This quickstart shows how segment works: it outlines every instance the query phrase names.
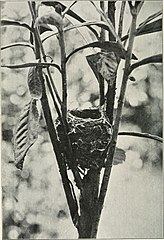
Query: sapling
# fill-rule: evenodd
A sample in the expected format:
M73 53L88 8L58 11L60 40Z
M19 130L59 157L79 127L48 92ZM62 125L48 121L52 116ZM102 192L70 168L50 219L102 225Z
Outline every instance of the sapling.
M118 25L116 27L116 12L115 14L116 1L102 2L97 3L90 0L90 8L96 10L100 18L96 21L87 21L77 14L72 10L73 6L78 5L78 1L74 1L67 8L63 3L50 1L36 2L28 2L29 11L31 16L31 27L27 23L11 20L2 20L0 25L4 26L13 25L26 28L30 33L29 43L16 43L1 47L1 51L16 46L32 48L36 61L14 65L3 65L1 66L15 69L20 68L29 68L27 81L31 99L26 105L22 114L18 122L14 136L14 142L15 166L21 170L26 162L26 154L37 140L38 134L40 114L38 110L38 102L41 103L42 111L57 162L72 221L79 234L79 238L96 238L100 219L104 204L113 165L121 163L125 160L125 154L124 150L116 147L118 135L127 135L148 138L161 142L163 141L159 136L155 136L150 133L130 132L119 132L119 128L122 114L128 81L135 81L133 75L133 70L145 64L162 62L162 54L150 56L144 59L138 60L133 52L134 42L136 37L142 35L163 30L162 29L161 11L150 16L138 26L137 19L145 1L123 1L121 4ZM68 88L68 80L67 65L72 56L81 50L89 48L98 48L99 52L85 56L90 69L94 74L99 86L99 104L96 108L82 109L69 109L67 97L69 93ZM84 26L95 40L82 46L69 53L66 52L66 41L65 34L73 29L79 29ZM60 61L59 65L51 61L44 48L44 42L53 36L56 36L59 43ZM114 107L117 102L115 95L116 91L117 74L121 60L124 61L124 67L116 113ZM123 31L124 15L125 9L129 9L131 23L126 35L122 36ZM51 72L51 67L56 68L61 75L62 90L59 94L55 81L55 77ZM53 9L51 13L40 16L38 10L41 5L47 6L51 6ZM65 26L65 20L68 15L80 22L79 24L69 25ZM56 119L53 118L50 102L51 99L57 115ZM44 38L41 35L50 30L48 37ZM69 173L71 172L74 180L70 180ZM108 12L106 15L106 6L108 6ZM76 196L77 191L81 197ZM52 26L56 26L56 31ZM102 180L99 179L102 174ZM100 31L95 27L99 27Z

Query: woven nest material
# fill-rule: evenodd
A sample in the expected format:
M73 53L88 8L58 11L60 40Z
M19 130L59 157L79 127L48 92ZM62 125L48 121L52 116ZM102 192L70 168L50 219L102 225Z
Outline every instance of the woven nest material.
M83 110L72 110L68 112L69 137L71 141L73 152L77 165L83 169L93 169L102 168L104 165L105 157L101 157L106 147L110 140L111 136L111 126L104 116L99 112L99 109L85 109ZM66 145L67 145L65 136L62 124L60 122L57 118L57 129L59 138L61 142L61 151L66 155Z

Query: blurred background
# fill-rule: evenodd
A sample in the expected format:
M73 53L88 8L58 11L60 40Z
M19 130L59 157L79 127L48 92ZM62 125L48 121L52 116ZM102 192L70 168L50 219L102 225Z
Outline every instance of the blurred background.
M30 98L27 86L27 79L28 69L13 69L1 68L1 103L2 143L1 147L2 155L2 181L3 203L3 239L18 239L22 238L33 239L77 238L77 233L70 219L65 197L52 148L43 118L40 119L39 138L27 154L23 171L17 170L14 165L8 162L13 161L13 132L23 108ZM162 209L162 144L152 140L122 136L120 135L117 146L126 151L126 161L122 164L114 166L98 232L98 238L163 238ZM162 136L162 64L149 64L134 71L135 82L128 82L126 98L120 130L146 132ZM94 107L98 105L98 83L87 63L85 56L93 53L97 50L87 49L76 54L69 60L67 68L68 80L68 103L69 109ZM162 52L162 33L160 32L136 38L133 52L139 59ZM32 24L27 2L1 2L1 18L21 21ZM31 62L36 59L31 48L19 47L14 47L1 51L2 64L18 64ZM94 40L94 36L88 33L86 29L81 28L65 33L67 55L76 48ZM29 42L29 32L24 28L10 26L1 28L2 35L1 40L1 46L16 42ZM71 8L87 20L98 20L99 16L93 7L88 1L84 2L79 1ZM152 14L162 9L162 1L145 1L138 20L138 24ZM53 58L54 62L59 63L59 45L55 36L44 42L46 53ZM61 89L59 72L51 68L59 93ZM117 100L119 92L124 61L120 66L117 82ZM124 33L126 33L130 25L128 8L127 8L124 21ZM39 11L40 15L53 10L42 5ZM77 23L71 19L66 19L65 25ZM116 2L116 17L120 8L120 2ZM41 35L44 39L50 32ZM65 1L64 5L69 5L71 1ZM54 118L56 114L53 108Z

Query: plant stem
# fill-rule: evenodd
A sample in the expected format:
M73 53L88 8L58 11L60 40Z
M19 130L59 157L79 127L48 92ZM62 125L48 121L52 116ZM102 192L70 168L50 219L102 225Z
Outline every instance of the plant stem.
M114 103L116 91L116 75L112 85L108 84L108 87L106 95L106 115L108 118L111 125L113 124L113 115ZM109 0L108 5L108 16L114 27L115 27L115 3L114 1L110 2ZM115 38L111 32L109 32L109 41L115 41Z
M42 94L41 103L43 111L51 141L58 165L65 193L71 216L73 222L76 227L78 220L79 217L78 212L78 207L77 202L72 189L71 188L70 181L68 177L65 160L60 151L60 143L59 143L56 131L52 118L51 111L49 105L47 96L45 86L42 70L40 67L39 71L39 75L42 83ZM36 56L37 58L41 58L40 53L40 46L43 56L45 56L44 49L40 40L38 29L35 29L36 33L35 36ZM35 22L34 7L36 6L32 6L30 2L29 5L33 18L34 23ZM53 98L55 107L56 107L57 113L59 114L59 118L61 116L55 99ZM52 98L53 94L51 86L48 78L47 77L48 84ZM49 77L50 76L51 78L51 74L48 68ZM43 59L46 61L46 58ZM33 1L32 4L34 3Z
M104 86L105 88L104 83L104 79L99 73L99 85L100 101L100 106L101 106L103 105L105 101L104 94ZM102 27L101 29L100 36L100 42L104 42L105 40L105 31ZM100 1L100 7L104 13L105 10L105 5L104 1ZM102 16L101 19L102 21Z
M116 11L115 5L115 1L108 1L108 17L110 20L114 28L115 28L115 9ZM115 38L111 32L109 32L109 40L111 41L115 41Z
M126 3L126 1L122 1L121 6L120 14L119 21L118 35L121 39L123 29L123 25L124 15Z
M66 165L64 160L60 152L59 148L59 144L57 135L54 126L51 114L45 89L44 82L42 75L42 72L40 72L40 76L42 80L42 87L43 91L42 96L41 103L48 130L53 148L55 153L60 173L62 179L62 183L64 188L64 190L69 208L72 220L75 226L77 224L78 216L78 208L77 203L74 197L73 196L67 173Z
M66 67L66 54L65 49L64 32L62 26L59 30L59 41L61 56L61 64L62 80L62 101L63 109L62 114L63 112L63 118L66 119L67 119L67 84Z
M128 75L131 61L133 45L134 40L136 31L136 26L137 14L133 14L132 17L131 31L130 32L129 43L127 51L127 57L125 63L125 68L122 81L121 90L118 102L118 106L116 116L113 132L112 137L110 144L110 147L107 154L108 156L102 182L98 201L97 210L95 214L94 224L92 230L92 238L95 238L97 234L97 231L100 218L105 198L109 181L111 173L112 165L112 163L115 151L118 133L120 121L121 119L122 111L124 100L127 83L128 79Z

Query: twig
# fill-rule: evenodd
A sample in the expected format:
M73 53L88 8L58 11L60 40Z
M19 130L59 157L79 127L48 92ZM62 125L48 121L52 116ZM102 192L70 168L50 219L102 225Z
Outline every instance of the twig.
M123 27L124 11L125 12L126 1L122 1L121 6L120 14L119 21L118 35L121 39Z
M123 136L132 136L137 137L146 138L158 141L162 143L163 143L163 139L160 137L156 135L148 134L150 133L144 133L134 132L122 131L124 132L119 132L118 135Z

